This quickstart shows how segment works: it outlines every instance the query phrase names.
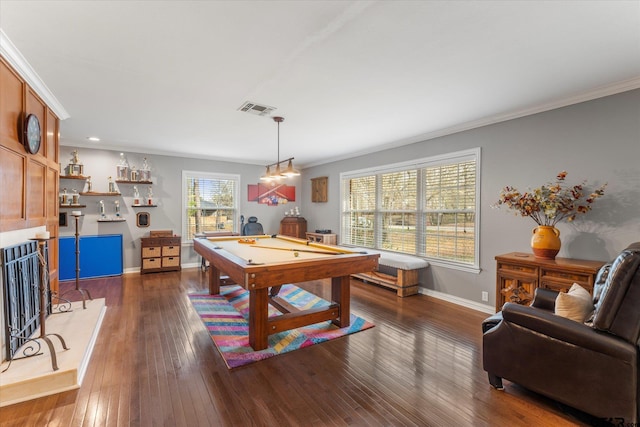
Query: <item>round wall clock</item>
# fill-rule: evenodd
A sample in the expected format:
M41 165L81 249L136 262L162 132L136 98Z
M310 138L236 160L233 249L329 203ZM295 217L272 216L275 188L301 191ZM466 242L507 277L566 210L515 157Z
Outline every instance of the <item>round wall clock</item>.
M27 114L24 124L23 137L23 143L27 151L32 154L35 154L39 151L41 143L41 130L39 120L37 116L33 114Z

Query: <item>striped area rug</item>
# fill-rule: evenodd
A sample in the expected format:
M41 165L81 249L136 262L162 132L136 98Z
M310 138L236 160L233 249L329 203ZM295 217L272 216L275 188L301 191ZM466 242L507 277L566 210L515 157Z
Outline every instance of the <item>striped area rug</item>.
M351 323L349 327L339 328L328 321L270 335L268 349L254 351L249 344L248 329L248 292L239 286L222 286L220 295L196 294L189 295L192 304L205 325L229 369L235 368L274 356L306 347L373 327L373 324L351 313ZM327 301L294 285L283 285L278 295L297 307L306 309L330 305ZM270 317L279 313L269 305Z

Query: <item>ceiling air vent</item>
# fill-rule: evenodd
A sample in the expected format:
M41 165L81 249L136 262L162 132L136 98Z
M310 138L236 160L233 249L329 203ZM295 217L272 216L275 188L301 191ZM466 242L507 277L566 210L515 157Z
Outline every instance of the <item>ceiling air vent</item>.
M257 104L252 102L245 102L242 106L237 109L240 111L261 116L266 116L270 114L277 108Z

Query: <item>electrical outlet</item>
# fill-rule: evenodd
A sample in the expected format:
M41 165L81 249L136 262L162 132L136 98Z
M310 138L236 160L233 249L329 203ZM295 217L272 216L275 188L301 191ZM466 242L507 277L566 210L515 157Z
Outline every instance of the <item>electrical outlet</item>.
M482 291L482 301L488 301L488 292L486 291Z

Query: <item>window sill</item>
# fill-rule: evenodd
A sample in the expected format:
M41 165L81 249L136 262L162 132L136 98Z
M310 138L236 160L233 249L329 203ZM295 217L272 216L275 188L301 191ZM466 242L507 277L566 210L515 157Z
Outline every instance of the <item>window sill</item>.
M425 258L430 264L432 266L442 267L475 274L479 274L482 270L479 266L471 265L464 265L460 264L432 258Z

